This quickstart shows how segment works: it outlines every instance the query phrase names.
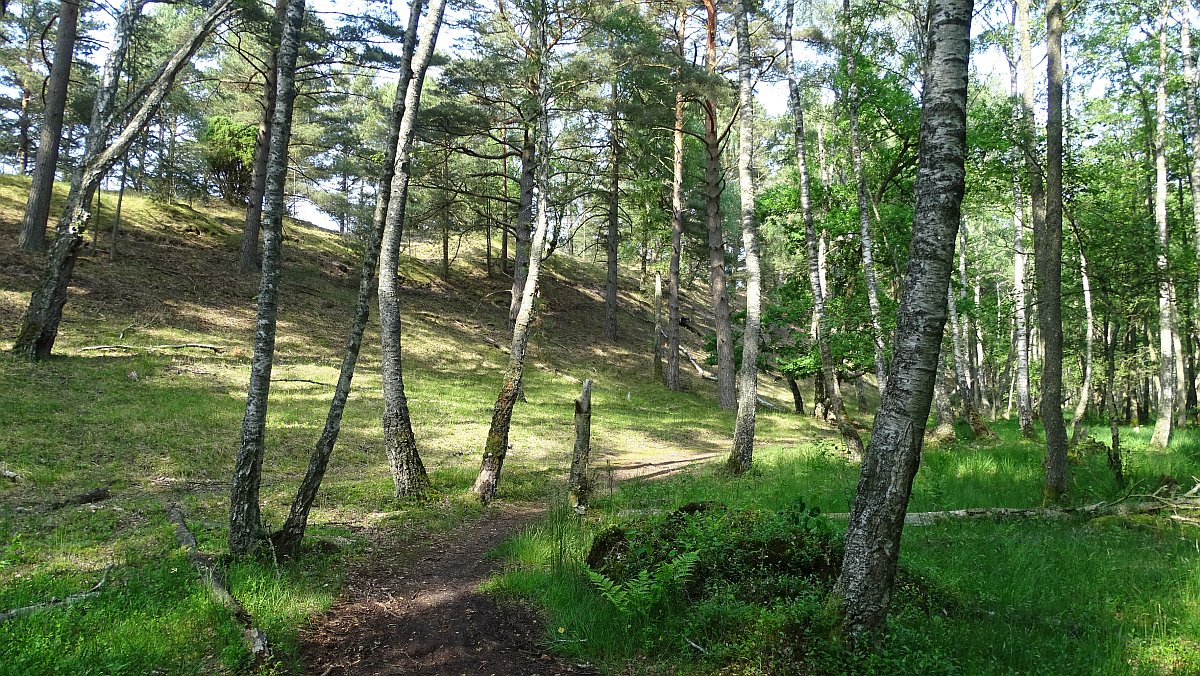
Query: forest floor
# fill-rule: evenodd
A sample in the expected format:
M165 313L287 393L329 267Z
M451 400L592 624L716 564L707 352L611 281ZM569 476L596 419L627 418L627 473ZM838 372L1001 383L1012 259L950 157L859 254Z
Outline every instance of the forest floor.
M504 562L490 554L503 542L547 515L547 504L498 502L478 516L449 531L408 538L388 530L370 533L371 542L359 563L350 570L337 601L300 634L300 655L308 673L322 676L406 674L521 674L529 676L560 674L601 674L587 663L570 662L547 652L544 614L523 601L484 593L480 587L502 568ZM611 466L607 482L668 477L715 458L716 454L675 453Z

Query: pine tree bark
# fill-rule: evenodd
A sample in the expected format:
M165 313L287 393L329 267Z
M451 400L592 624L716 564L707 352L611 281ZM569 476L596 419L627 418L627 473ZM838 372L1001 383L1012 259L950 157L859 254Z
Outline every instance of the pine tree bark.
M258 126L252 162L251 179L240 251L240 270L246 274L258 271L260 260L258 244L260 239L260 233L271 129L276 104L277 74L276 51L273 38L267 57L261 118ZM281 25L285 18L286 0L276 0L275 9L276 24Z
M520 193L519 197L517 219L514 231L514 249L513 280L507 328L511 331L514 329L529 270L530 261L533 196L537 158L534 134L531 128L531 123L526 122L521 150L521 158L519 186Z
M371 298L376 288L376 274L392 183L395 173L395 160L401 124L406 108L407 93L413 74L411 69L419 19L425 3L419 0L412 3L401 56L400 75L389 126L389 144L386 148L376 192L376 204L369 241L365 249L360 269L360 280L353 318L349 329L338 379L328 412L324 428L311 455L306 473L298 489L283 527L273 537L277 555L284 557L296 556L303 540L310 511L322 482L338 437L343 414L349 395L371 306Z
M1062 381L1063 335L1061 313L1062 224L1063 216L1062 162L1063 158L1063 94L1064 74L1062 50L1062 0L1047 0L1048 115L1047 120L1046 217L1040 231L1035 231L1035 271L1038 282L1037 288L1039 325L1044 345L1044 354L1041 383L1041 414L1047 447L1045 498L1051 502L1061 499L1067 491L1067 434L1062 413Z
M67 95L81 3L73 0L62 0L59 5L54 58L45 92L43 115L33 176L19 238L19 246L26 251L42 251L46 248L45 233L49 216L67 101Z
M285 207L284 183L286 178L293 106L295 97L295 73L301 38L305 0L288 0L278 56L277 104L272 125L264 207L263 236L264 242L253 352L245 413L242 425L241 445L235 461L230 503L229 552L234 556L244 556L254 553L263 537L260 515L259 493L265 445L266 417L274 352L278 311L278 297L282 268L282 224Z
M486 504L495 498L503 464L507 454L512 415L518 397L521 391L525 357L533 315L533 307L548 228L547 199L548 178L550 101L545 7L543 3L532 27L534 50L539 60L537 75L537 111L538 115L535 183L538 203L528 273L514 327L508 368L493 411L493 416L486 441L480 471L471 490Z
M617 78L614 72L611 86L609 143L610 147L609 186L607 193L607 231L606 236L607 272L605 300L605 330L607 339L615 341L618 336L618 249L620 232L619 223L620 152Z
M673 167L671 195L671 250L669 274L668 325L667 333L668 337L666 375L665 385L669 390L678 391L682 389L680 378L680 269L682 249L683 221L682 189L683 185L683 151L684 97L682 91L675 91L675 113L673 133ZM682 63L683 31L686 14L681 12L678 23L678 56Z
M818 349L821 365L820 383L814 415L820 407L832 414L847 448L847 455L853 459L861 458L864 450L860 436L847 419L837 381L834 362L828 341L828 329L824 310L825 294L821 271L819 248L811 207L807 155L801 94L796 77L789 20L789 29L785 31L785 53L789 82L789 103L794 123L794 147L797 158L800 203L806 236L806 249L810 287L814 298L813 321L813 340ZM788 17L792 16L794 0L788 0Z
M395 497L421 494L428 486L429 480L420 456L412 425L403 378L401 316L398 267L412 167L411 153L426 69L433 53L447 0L430 0L422 40L414 52L411 68L411 80L405 94L404 111L399 125L395 158L395 172L385 219L378 288L381 346L381 365L384 406L382 423L384 447L393 481Z
M726 270L726 251L720 202L724 183L720 166L722 138L718 131L717 101L714 94L709 91L703 103L704 121L706 222L707 226L710 284L714 314L714 328L716 336L717 374L717 394L719 408L733 411L737 405L735 387L735 366ZM716 0L704 0L706 15L706 66L710 75L716 75L716 52L717 18Z
M755 190L752 163L754 112L753 87L751 79L751 55L746 0L735 0L734 17L738 48L739 103L740 108L738 165L740 196L740 216L745 267L746 301L746 316L743 337L742 363L733 441L728 465L734 473L746 472L752 467L757 405L757 383L761 312L761 277L755 213Z
M161 64L152 79L137 93L142 101L126 101L119 109L135 109L118 132L111 112L93 113L93 119L104 120L105 128L97 136L107 141L95 145L81 160L73 178L64 209L56 228L56 238L22 321L22 326L12 349L15 356L39 361L50 356L67 299L67 292L90 215L89 206L102 177L122 158L156 113L177 77L210 33L230 15L232 0L217 0L197 23L194 33ZM112 100L97 96L96 104Z
M932 0L930 5L929 42L923 98L913 234L886 393L874 423L869 451L863 462L857 492L848 525L842 569L835 590L843 615L842 626L845 633L875 641L882 633L896 570L905 515L931 404L938 356L945 326L947 290L953 266L953 249L965 185L967 77L972 7L971 0Z

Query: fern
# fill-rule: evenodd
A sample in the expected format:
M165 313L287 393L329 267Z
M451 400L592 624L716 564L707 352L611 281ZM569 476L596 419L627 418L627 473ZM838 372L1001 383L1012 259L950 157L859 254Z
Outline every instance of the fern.
M677 588L690 579L692 572L700 558L698 552L686 552L656 566L653 572L646 569L641 570L637 576L622 583L615 582L603 574L592 570L587 571L589 578L599 591L602 597L609 601L622 614L647 614L667 598L668 592Z

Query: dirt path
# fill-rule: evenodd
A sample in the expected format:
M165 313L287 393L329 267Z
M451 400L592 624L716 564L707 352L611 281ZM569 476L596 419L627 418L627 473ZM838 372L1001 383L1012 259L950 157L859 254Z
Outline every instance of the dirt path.
M477 590L498 564L483 557L507 537L545 513L536 505L496 504L482 520L470 522L450 532L403 544L387 541L375 542L373 558L351 571L340 599L301 636L301 655L311 674L323 675L432 674L513 675L594 674L599 672L548 656L541 645L545 636L542 621L533 610L511 603L501 603Z
M301 655L311 674L319 676L401 674L422 674L519 676L600 673L586 666L569 663L545 653L543 620L533 610L513 603L503 603L477 590L499 564L483 557L510 535L544 515L544 506L529 504L495 503L484 518L465 524L450 532L404 542L385 536L373 543L374 555L351 571L340 598L301 635ZM664 453L652 458L611 465L613 481L659 478L680 472L718 455L699 453Z

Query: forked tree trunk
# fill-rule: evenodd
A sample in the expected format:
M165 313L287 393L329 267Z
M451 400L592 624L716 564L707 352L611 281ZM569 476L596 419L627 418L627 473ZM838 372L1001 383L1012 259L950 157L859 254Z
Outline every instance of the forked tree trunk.
M785 53L789 82L789 101L794 123L794 147L797 157L800 205L806 233L806 249L810 287L814 298L813 321L813 340L819 351L821 363L820 386L817 398L818 404L833 415L847 448L847 455L853 459L861 458L864 450L861 439L846 417L828 339L828 331L824 309L825 296L818 245L810 200L809 181L801 95L796 78L791 41L791 29L785 31ZM788 0L788 16L792 16L794 0Z
M509 364L493 412L493 416L486 441L480 470L472 490L485 505L495 497L503 464L507 454L512 414L522 387L525 354L528 344L529 330L533 317L533 307L548 227L547 201L549 144L549 107L548 50L546 40L546 18L544 14L535 19L533 30L534 51L538 59L537 84L538 90L537 161L536 165L537 213L527 277L513 330Z
M739 102L740 109L738 162L740 197L740 214L746 282L746 314L743 338L742 365L732 446L728 466L736 473L746 472L752 466L757 406L757 364L759 349L761 310L761 275L755 214L755 192L752 162L754 131L753 85L751 79L751 55L746 0L735 0L734 17L738 48Z
M70 0L61 0L59 5L54 58L45 92L43 117L40 132L34 173L19 237L19 247L28 251L41 251L45 249L45 233L49 216L67 101L67 95L81 3Z
M1052 502L1061 499L1067 491L1067 433L1062 412L1062 384L1063 332L1061 316L1061 286L1063 199L1062 178L1063 140L1063 95L1064 73L1062 58L1062 0L1047 0L1048 115L1047 119L1046 216L1042 229L1035 232L1035 270L1038 282L1037 288L1039 325L1044 343L1044 353L1041 383L1041 417L1046 436L1046 469L1045 498Z
M278 56L279 71L276 109L272 125L266 189L264 196L263 251L255 334L245 414L242 423L241 445L235 461L230 503L229 549L232 556L245 556L256 551L263 535L260 515L259 492L265 444L266 417L274 352L278 309L278 295L282 269L282 223L285 206L284 184L288 165L288 155L295 90L295 73L301 38L305 0L288 0Z
M724 182L720 165L722 135L718 131L717 103L715 95L711 92L703 102L704 124L706 218L708 242L708 258L716 340L717 374L717 393L719 408L733 411L737 406L735 386L735 365L733 353L733 341L725 266L726 252L723 227L724 223L720 208ZM706 11L706 66L710 75L716 75L716 59L717 13L716 0L703 0Z
M412 58L412 79L405 93L405 106L399 127L395 159L396 168L386 215L382 242L379 287L379 304L381 347L381 366L384 404L383 421L383 442L394 485L394 495L398 497L420 494L429 486L429 480L421 459L412 427L403 378L401 321L398 266L412 166L411 152L425 72L434 50L444 11L446 0L430 0L423 38Z
M92 116L105 121L105 130L98 135L107 142L100 143L82 158L74 176L63 213L57 225L55 243L48 256L45 267L22 321L22 327L13 346L13 354L27 359L38 360L50 357L67 298L67 292L90 215L88 205L102 178L128 150L157 112L163 100L170 91L176 78L212 30L229 16L232 0L218 0L199 21L194 32L158 69L153 79L138 92L142 97L141 102L128 101L118 109L135 108L134 112L116 134L112 115L106 113ZM105 99L97 97L98 103Z
M841 608L843 630L848 634L876 640L882 632L895 575L903 524L931 404L939 350L945 326L947 291L953 265L953 249L965 184L967 76L972 8L971 0L932 0L921 122L919 168L915 186L916 202L908 266L898 318L887 390L874 422L869 451L863 462L856 496L847 529L842 570L834 591Z
M580 398L575 401L574 421L576 434L569 477L569 488L568 503L571 508L581 513L586 510L590 489L587 473L590 451L591 417L591 392L593 383L591 379L584 379Z
M277 82L276 52L272 36L272 48L268 50L265 65L265 77L261 118L258 126L251 168L251 179L240 251L240 270L248 274L257 271L260 263L258 248L260 233L271 129L276 104ZM286 7L286 0L276 0L275 9L276 22L282 24Z
M371 297L376 287L376 272L392 183L395 172L395 159L401 121L404 116L406 95L412 75L411 67L417 28L424 1L412 2L400 63L400 77L391 114L388 142L376 192L376 205L369 241L365 249L360 269L360 281L353 318L348 334L339 376L329 408L324 428L311 455L305 477L299 486L288 516L281 530L273 536L278 556L288 557L296 555L303 540L309 514L322 481L339 434L343 413L350 391L370 310Z

